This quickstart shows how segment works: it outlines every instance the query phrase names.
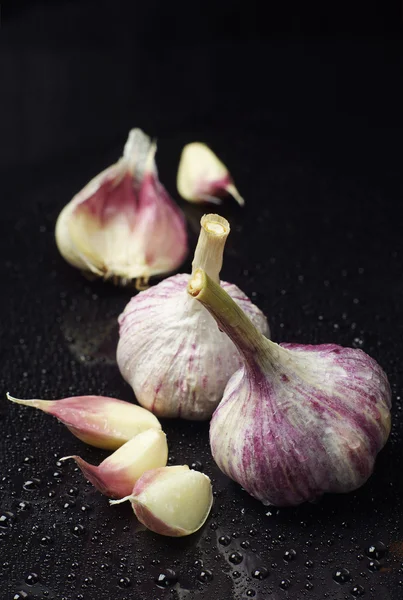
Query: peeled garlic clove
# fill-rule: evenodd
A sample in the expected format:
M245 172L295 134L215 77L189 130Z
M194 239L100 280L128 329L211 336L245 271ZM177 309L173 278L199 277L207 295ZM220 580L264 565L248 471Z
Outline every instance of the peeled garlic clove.
M189 535L200 529L206 521L212 507L213 499L211 481L205 474L190 469L187 465L179 466L165 467L146 472L136 483L131 494L119 501L111 501L111 505L129 500L137 519L153 532L166 536L177 537Z
M187 252L187 237L185 223L182 213L171 199L159 180L154 158L157 146L139 129L132 129L129 134L122 158L97 176L84 187L60 213L56 226L56 241L60 252L67 262L76 267L101 277L125 284L131 280L136 280L137 284L146 284L151 276L164 274L174 270L182 263Z
M99 466L91 465L77 455L62 458L61 461L73 458L87 479L103 494L112 498L122 498L130 494L136 481L147 471L167 465L168 449L165 432L155 429L150 429L140 433L127 442L102 462Z
M210 426L210 441L213 457L222 471L239 483L253 496L266 504L281 505L295 505L314 500L327 492L337 493L351 491L361 486L372 473L376 456L386 442L390 432L391 392L387 377L379 365L361 350L340 347L334 344L312 345L290 344L278 345L263 337L249 319L220 286L213 282L202 270L197 270L189 284L188 292L208 309L219 325L237 346L243 358L243 367L233 375L226 388L222 400L212 418Z
M117 362L123 377L132 387L139 403L159 416L201 420L209 418L220 400L229 378L243 364L239 353L229 338L219 330L210 314L197 302L185 293L189 275L181 274L169 278L150 289L135 296L129 303L120 317L120 337L117 352ZM229 233L229 222L215 213L202 217L200 235L193 262L194 269L202 266L218 283L223 257L224 244ZM269 333L267 321L263 314L236 285L221 281L223 287L251 318L258 328L265 334Z
M153 414L141 407L118 399L100 396L77 396L54 401L35 399L25 400L14 398L7 392L7 397L10 401L20 404L37 408L56 417L60 421L78 438L84 442L100 448L115 450L143 431L150 429L162 429L159 421Z
M212 202L218 204L222 203L220 199L223 195L230 194L242 207L244 204L244 200L238 192L226 167L217 157L207 145L197 142L188 144L184 147L181 155L177 178L177 189L182 198L191 202Z

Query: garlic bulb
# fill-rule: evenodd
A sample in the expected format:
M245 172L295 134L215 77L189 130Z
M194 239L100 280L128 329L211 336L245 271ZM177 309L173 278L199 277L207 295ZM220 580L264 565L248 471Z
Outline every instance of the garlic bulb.
M156 417L148 411L141 407L118 399L100 396L77 396L54 401L35 399L25 400L14 398L7 392L7 398L14 403L35 407L54 416L65 425L78 438L84 442L99 448L115 450L143 431L150 429L161 429L161 425Z
M231 177L226 167L217 157L207 145L197 142L188 144L184 147L181 155L177 178L177 189L182 198L190 202L209 202L221 204L221 196L229 194L242 206L244 205L244 200L237 190Z
M188 286L189 293L203 304L215 318L219 326L235 343L243 357L243 367L233 375L226 388L222 400L212 418L210 428L210 440L213 457L222 471L239 483L253 496L266 504L281 505L294 505L320 497L325 492L348 492L361 486L372 473L376 456L386 442L390 431L391 392L387 377L379 365L361 350L340 347L334 344L317 345L285 344L278 345L263 337L243 312L224 291L202 271L198 269Z
M86 477L101 493L112 498L122 498L130 494L136 481L148 470L166 466L168 455L168 448L165 434L159 429L150 429L140 433L124 444L98 466L93 465L88 463L80 457L75 455L61 458L61 460L73 459Z
M157 146L139 129L132 129L129 134L122 158L90 181L65 207L59 215L56 226L56 241L60 252L67 262L84 271L124 284L134 279L138 287L146 284L151 276L164 274L175 270L182 262L187 252L187 236L183 215L159 181L154 158Z
M220 400L228 379L241 366L241 358L236 348L226 335L219 331L208 312L199 303L194 301L186 292L189 275L181 274L169 278L150 289L133 297L119 318L120 336L117 352L117 362L123 377L132 387L139 403L159 416L201 420L209 418ZM219 215L205 215L201 221L201 231L193 262L193 270L202 266L218 284L225 242L229 232L229 223ZM261 311L233 284L222 282L223 287L250 317L255 324L264 334L268 334L267 320Z
M190 469L187 465L179 466L165 467L148 471L136 483L131 494L120 500L110 502L110 504L118 504L129 500L137 519L149 529L159 534L174 537L180 537L192 534L202 527L206 520L212 507L213 499L211 481L205 474Z

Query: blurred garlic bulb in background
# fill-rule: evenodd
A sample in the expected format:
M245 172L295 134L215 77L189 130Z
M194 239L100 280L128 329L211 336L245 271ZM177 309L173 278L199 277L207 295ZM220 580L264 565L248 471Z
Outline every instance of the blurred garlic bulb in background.
M190 202L211 202L217 204L221 204L221 197L230 194L242 207L244 204L244 200L235 186L231 176L226 167L206 144L194 142L184 146L181 156L177 176L177 189L182 198Z
M122 158L91 180L62 210L56 224L56 242L60 252L67 262L80 269L124 285L135 279L138 287L145 286L151 276L169 273L181 265L187 252L187 234L183 215L159 181L155 161L156 145L139 129L132 129L129 134Z
M209 418L220 400L225 387L230 377L242 365L242 360L235 346L229 338L219 330L213 318L203 306L188 295L186 291L189 275L179 274L169 278L150 289L133 297L119 318L120 336L117 352L117 362L123 377L132 387L139 403L159 416L201 420ZM222 264L224 247L230 228L227 220L217 215L209 214L202 217L200 234L193 262L193 271L201 265L218 284ZM269 334L268 324L264 315L236 285L221 281L222 286L250 317L258 329L264 334Z

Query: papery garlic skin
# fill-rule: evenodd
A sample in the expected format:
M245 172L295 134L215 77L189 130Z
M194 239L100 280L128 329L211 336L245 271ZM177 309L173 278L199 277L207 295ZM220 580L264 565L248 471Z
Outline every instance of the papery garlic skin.
M220 204L222 195L230 194L242 207L244 204L244 200L237 190L229 173L226 167L218 158L208 146L202 143L196 142L185 145L183 149L180 160L177 177L177 189L182 198L190 202L209 202Z
M111 498L122 498L130 494L136 481L147 471L165 466L168 458L168 448L165 433L157 429L150 429L140 433L124 444L98 466L93 465L88 463L77 455L62 458L61 460L73 459L77 464L87 479L103 494Z
M114 398L99 396L80 396L50 401L37 399L25 400L14 398L7 392L7 398L12 402L37 408L55 417L65 425L80 440L93 446L104 449L115 450L130 440L138 434L149 429L161 429L161 425L156 417L152 413L137 405Z
M200 285L196 276L195 289L189 284L189 291L212 312L220 325L238 346L244 358L244 365L229 381L221 401L212 418L210 426L210 443L213 456L220 469L263 503L279 506L297 505L305 501L313 501L328 492L337 493L355 490L363 484L372 473L376 456L388 439L391 425L390 413L391 393L387 377L379 365L361 350L340 347L334 344L317 345L277 344L263 338L223 294L222 290L202 274ZM226 312L222 312L222 302Z
M187 465L179 466L165 467L146 472L136 483L131 494L122 500L110 503L115 504L129 500L137 519L152 531L161 535L173 537L182 537L192 534L201 528L209 515L213 501L211 481L206 475L197 471L190 470Z
M242 365L242 360L236 348L229 338L219 330L210 314L185 292L190 275L180 274L169 278L150 289L140 293L131 300L119 318L120 336L117 352L117 362L123 377L132 387L139 403L159 416L200 420L209 418L220 400L229 378ZM203 216L201 235L193 264L202 262L219 281L218 274L221 268L223 247L226 240L214 239L214 227L224 226L229 229L228 221L216 215ZM221 281L222 286L250 317L258 329L268 336L269 330L266 317L236 285ZM210 236L205 247L203 240L203 233ZM214 242L223 244L217 252L214 246Z
M171 199L159 180L154 158L156 146L140 129L132 129L129 134L122 159L99 174L84 187L61 212L56 223L56 242L60 252L67 262L78 268L98 276L124 284L132 280L147 282L151 276L164 274L173 271L182 263L187 252L187 236L184 218L180 210Z

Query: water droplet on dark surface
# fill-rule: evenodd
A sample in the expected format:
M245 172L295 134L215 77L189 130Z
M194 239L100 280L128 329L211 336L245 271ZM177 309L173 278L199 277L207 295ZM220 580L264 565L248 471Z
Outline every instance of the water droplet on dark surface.
M127 577L123 577L119 579L118 583L119 587L124 588L129 588L131 585L131 580Z
M227 535L222 535L224 536L220 536L218 539L219 544L223 546L228 546L231 542L231 538Z
M251 589L248 589L246 592L246 596L248 597L252 597L256 596L256 594L255 590Z
M350 591L351 594L355 597L360 597L364 595L365 593L365 589L360 585L355 585Z
M190 467L192 470L201 471L203 470L204 466L202 462L198 461L195 461L191 463Z
M240 564L243 560L243 555L239 552L236 551L236 552L231 553L229 556L229 561L234 564L236 565Z
M238 571L233 571L232 573L232 577L235 579L239 578L240 576L241 578L241 573Z
M197 578L200 582L205 583L212 581L213 577L213 573L210 570L204 569L198 573Z
M365 551L368 557L371 558L378 560L384 557L387 551L387 548L384 543L380 542L377 542L367 547Z
M12 512L8 511L7 511L0 513L0 528L5 528L12 527L13 524L15 520L15 516Z
M305 566L308 568L313 568L314 566L314 562L312 560L308 560L305 562Z
M305 585L305 589L308 590L312 590L314 586L312 582L308 581Z
M178 580L178 578L176 574L173 570L169 569L167 569L167 570L159 574L155 580L155 582L157 586L163 588L167 588L172 586L176 584Z
M284 553L283 558L286 562L289 562L295 560L297 555L296 551L293 549L289 549L291 550L288 550Z
M41 482L39 479L33 478L31 479L26 481L23 485L23 489L27 491L34 491L40 488Z
M29 502L25 501L20 501L18 505L18 509L21 511L26 511L30 509L31 508L31 504Z
M84 526L80 524L77 524L73 526L71 530L74 536L78 537L82 536L85 532L85 528Z
M40 544L43 546L47 546L51 545L53 540L52 539L51 537L44 535L40 540Z
M369 570L373 572L379 571L381 567L381 563L379 561L375 560L370 560L367 566Z
M291 585L291 584L290 580L286 579L284 579L280 581L279 587L284 590L288 590Z
M253 570L251 574L253 578L260 580L263 580L267 578L269 574L269 570L264 567L260 567L262 568L257 568L254 570Z
M30 598L28 594L24 591L17 591L13 597L13 600L30 600Z
M351 580L351 575L349 571L345 568L338 568L333 574L333 580L339 584L343 584Z
M39 582L40 579L38 574L34 572L32 572L26 576L25 582L29 585L34 585Z

